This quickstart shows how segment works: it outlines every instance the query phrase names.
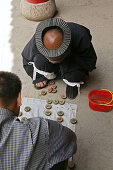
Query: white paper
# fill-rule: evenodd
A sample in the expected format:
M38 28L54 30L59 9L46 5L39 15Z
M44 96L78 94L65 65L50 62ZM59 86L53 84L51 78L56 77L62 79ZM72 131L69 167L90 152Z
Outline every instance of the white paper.
M56 121L58 116L57 113L59 111L63 111L64 113L63 117L62 115L63 120L62 125L66 126L75 132L75 124L72 124L70 121L71 118L76 118L77 105L76 104L66 103L63 105L58 104L56 105L52 103L52 108L47 110L50 110L52 113L50 116L46 116L44 112L48 109L45 108L45 107L47 103L46 100L42 100L33 98L22 98L22 105L20 109L20 110L23 114L20 118L19 116L20 121L23 117L29 118L36 117L42 117L48 119L54 120ZM28 106L32 109L28 112L27 112L23 109L27 106Z

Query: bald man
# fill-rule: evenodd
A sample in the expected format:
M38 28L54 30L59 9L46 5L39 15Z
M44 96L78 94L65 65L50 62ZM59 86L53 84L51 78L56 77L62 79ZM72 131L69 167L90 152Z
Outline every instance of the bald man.
M66 22L59 18L53 18L40 22L33 37L32 38L25 47L22 53L23 59L23 64L24 68L29 76L33 79L33 83L36 88L39 89L44 88L47 84L49 79L50 80L54 79L57 77L61 77L66 84L67 84L66 89L66 96L71 99L75 98L76 97L78 93L78 89L83 82L84 84L84 80L85 76L95 68L97 57L91 41L92 38L89 30L85 27L75 23L70 22Z
M63 35L61 31L57 28L58 29L52 29L47 31L44 36L43 39L43 43L46 48L52 50L52 49L56 49L60 47L63 41Z

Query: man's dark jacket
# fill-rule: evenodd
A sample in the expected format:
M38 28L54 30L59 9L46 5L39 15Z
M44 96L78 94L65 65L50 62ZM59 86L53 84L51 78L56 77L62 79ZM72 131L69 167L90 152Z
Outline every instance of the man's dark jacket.
M91 42L92 37L89 30L85 27L75 23L69 22L67 23L71 31L71 45L70 43L71 49L71 53L59 64L53 64L49 62L47 58L42 55L38 50L36 46L35 39L35 34L25 47L22 53L23 59L23 64L24 68L29 76L32 78L33 78L33 67L32 65L28 65L28 62L34 62L35 65L37 69L47 72L51 72L60 73L60 76L64 79L68 80L70 82L77 82L82 81L85 75L97 67L95 67L97 58L95 51ZM43 81L47 79L47 78L42 75L38 73L35 81L32 82L35 83Z

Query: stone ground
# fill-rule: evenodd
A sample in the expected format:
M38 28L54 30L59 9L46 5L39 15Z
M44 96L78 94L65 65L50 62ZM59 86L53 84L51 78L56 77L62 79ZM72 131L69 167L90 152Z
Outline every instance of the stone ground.
M76 131L78 140L78 149L77 153L74 157L74 162L75 160L77 166L75 170L113 170L113 110L107 113L99 112L94 111L89 108L88 101L88 94L92 89L96 89L105 88L113 91L113 56L113 6L113 1L111 0L62 0L56 0L56 3L58 11L57 17L60 17L66 21L70 21L78 23L83 25L89 28L93 37L92 41L96 51L98 58L97 65L97 69L92 72L88 81L84 88L81 89L81 95L77 96L77 98L73 100L66 99L67 102L74 103L78 104L77 117L78 123L76 127ZM51 96L52 99L56 98L60 96L62 92L65 92L65 84L61 80L57 80L56 83L58 86L58 93L54 95L49 95L42 97L40 96L40 92L33 87L31 78L27 76L22 66L22 61L21 52L26 44L30 39L34 33L38 23L31 21L25 19L20 13L20 0L11 0L11 16L12 20L10 24L12 28L9 41L11 49L13 56L12 67L11 71L19 75L21 79L23 84L22 95L24 97L31 97L36 98L45 99Z

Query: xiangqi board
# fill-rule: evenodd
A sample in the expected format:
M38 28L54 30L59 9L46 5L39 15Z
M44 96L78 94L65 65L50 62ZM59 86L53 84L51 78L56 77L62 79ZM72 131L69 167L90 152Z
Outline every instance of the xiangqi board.
M66 103L66 101L64 105L57 104L57 105L52 102L51 104L52 108L48 110L52 113L47 115L45 113L47 110L46 106L47 104L47 100L43 100L32 98L22 98L22 105L20 109L20 112L22 112L22 116L19 116L19 118L21 121L23 117L29 119L27 118L38 117L42 117L48 119L54 120L57 121L58 116L58 112L63 112L62 119L63 117L63 121L60 123L65 126L66 126L72 130L75 131L75 124L73 124L69 121L73 118L76 118L77 105L76 104ZM26 106L30 108L30 110L26 112L25 110Z

